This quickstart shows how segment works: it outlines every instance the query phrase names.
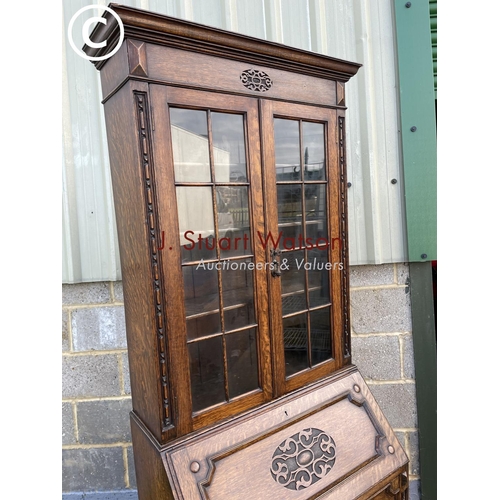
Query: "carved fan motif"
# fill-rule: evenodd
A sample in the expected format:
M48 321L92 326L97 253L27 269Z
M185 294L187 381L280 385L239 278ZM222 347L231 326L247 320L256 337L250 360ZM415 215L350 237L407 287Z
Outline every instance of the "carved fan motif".
M335 441L323 431L315 428L309 428L295 434L281 443L274 452L270 471L274 480L279 484L291 490L297 490L306 488L326 476L332 469L336 460Z
M273 83L270 77L265 72L252 69L249 69L242 72L240 76L241 81L245 87L251 90L260 92L264 92L268 91L271 87Z

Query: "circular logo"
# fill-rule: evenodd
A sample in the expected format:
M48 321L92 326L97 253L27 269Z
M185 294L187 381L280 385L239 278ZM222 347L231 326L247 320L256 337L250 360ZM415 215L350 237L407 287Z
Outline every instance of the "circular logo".
M74 51L81 57L90 61L99 61L108 59L116 53L122 45L124 38L124 26L122 21L118 15L111 9L109 7L97 5L90 5L82 8L73 15L68 26L68 36L69 42ZM89 56L77 48L74 42L72 33L74 24L77 18L84 12L91 9L103 9L108 12L117 20L120 30L120 35L118 43L114 49L106 55L93 57ZM96 43L92 41L89 37L92 24L96 23L107 24L107 20L102 17L92 17L85 21L82 28L82 36L86 45L92 48L101 48L107 46L107 41L106 40Z

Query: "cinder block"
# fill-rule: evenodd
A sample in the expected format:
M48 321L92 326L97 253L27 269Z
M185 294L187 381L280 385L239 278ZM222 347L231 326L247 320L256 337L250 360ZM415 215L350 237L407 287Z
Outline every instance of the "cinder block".
M404 377L408 379L415 379L415 366L413 344L413 339L411 335L406 335L402 337L403 341L403 367Z
M68 326L69 321L68 320L69 316L69 312L67 310L63 310L62 313L62 352L66 352L70 351L70 344Z
M75 427L72 403L62 403L62 444L67 445L76 443L75 434Z
M367 337L352 337L352 356L353 364L356 364L364 378L375 380L397 380L401 379L401 367L399 341L398 336L384 336L378 335Z
M400 284L407 284L407 281L409 277L409 264L407 263L398 263L400 264L396 264L396 269L397 283Z
M84 491L107 490L121 489L125 488L123 455L121 447L112 447L108 448L72 449L63 450L62 463L62 475L63 479L62 486L63 491L67 492L72 491Z
M404 332L411 331L411 321L410 296L406 293L404 288L387 288L385 289L361 290L353 290L351 293L351 311L352 327L355 333L369 333L382 332L386 333L395 332Z
M380 385L368 384L373 395L380 406L384 414L393 428L417 428L417 414L416 403L415 384L381 384Z
M77 309L72 312L72 329L73 347L74 351L106 350L127 348L126 339L124 306L116 306L114 307L103 307L83 309Z
M406 452L406 446L405 439L406 433L404 432L398 431L394 431L395 434L400 444L405 452Z
M123 289L122 282L120 281L115 281L117 282L113 282L114 296L115 303L116 302L123 302L124 298L123 297Z
M408 431L409 439L409 457L410 461L409 466L409 471L410 475L420 475L419 458L419 444L418 431Z
M118 366L118 360L116 355L85 355L83 356L63 356L62 367L63 398L90 397L116 396L120 395L120 388Z
M79 442L83 444L90 444L127 442L131 442L129 414L132 408L131 399L128 398L124 400L108 400L79 402L77 405L77 414Z
M385 264L381 265L354 266L350 267L350 286L353 287L384 285L394 284L394 268L393 264Z
M128 353L123 353L122 356L123 374L124 390L125 394L131 394L130 381L130 374L128 357Z
M135 465L132 446L130 446L127 450L127 456L129 472L129 483L131 488L136 488L137 486L135 471Z
M63 305L71 305L93 304L108 303L110 300L110 291L109 284L105 282L97 282L93 283L62 284L62 301Z
M104 491L92 492L68 492L62 494L62 500L138 500L138 494L137 490L127 489L125 490Z

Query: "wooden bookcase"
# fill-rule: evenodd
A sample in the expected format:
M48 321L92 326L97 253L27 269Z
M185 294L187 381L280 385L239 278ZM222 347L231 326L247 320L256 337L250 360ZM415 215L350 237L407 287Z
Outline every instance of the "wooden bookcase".
M133 408L131 420L139 499L319 498L407 498L407 458L351 359L350 343L345 128L345 85L361 65L111 3L124 24L124 43L112 58L94 63L100 69L121 257ZM95 42L107 40L106 48L84 48L89 56L103 56L114 48L120 35L117 22L107 13L107 25L99 24L90 38Z

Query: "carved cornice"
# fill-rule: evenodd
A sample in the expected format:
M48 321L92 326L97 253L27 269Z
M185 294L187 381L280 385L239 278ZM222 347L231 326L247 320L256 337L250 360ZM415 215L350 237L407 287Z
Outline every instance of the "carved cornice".
M346 81L356 74L361 65L335 58L219 29L163 15L112 3L110 6L122 20L125 32L125 39L132 38L136 40L185 49L200 53L204 53L251 63L342 81ZM106 25L99 22L90 37L95 44L106 40L106 47L95 49L87 46L83 47L84 52L91 57L101 57L114 49L119 38L119 28L116 19L106 11L103 16L107 21ZM101 69L106 61L94 61L97 68Z

